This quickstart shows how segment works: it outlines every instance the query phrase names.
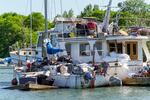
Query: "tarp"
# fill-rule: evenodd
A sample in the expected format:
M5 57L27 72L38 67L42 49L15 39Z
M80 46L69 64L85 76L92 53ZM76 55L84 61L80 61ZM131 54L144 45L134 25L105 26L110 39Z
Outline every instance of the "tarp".
M93 29L91 30L96 29L96 23L94 22L88 22L87 25L88 29Z
M55 48L54 49L52 45L49 41L46 46L47 48L47 53L50 54L55 54L59 52L63 52L63 49Z
M13 60L12 59L11 57L7 57L3 59L5 60L5 61L9 63Z

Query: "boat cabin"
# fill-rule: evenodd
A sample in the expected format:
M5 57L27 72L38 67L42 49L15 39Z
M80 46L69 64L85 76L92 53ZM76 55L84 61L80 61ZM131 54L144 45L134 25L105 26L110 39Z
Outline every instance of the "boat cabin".
M129 58L128 60L133 61L137 61L143 63L143 61L145 61L149 59L149 52L146 43L148 40L148 36L137 35L127 34L129 33L124 34L120 33L111 34L111 35L108 33L103 33L97 28L100 26L99 23L93 22L97 24L92 25L94 24L93 23L90 25L96 26L95 28L91 29L87 27L87 29L85 29L85 26L82 33L81 30L79 35L78 33L79 31L77 26L79 23L80 21L80 24L88 25L89 23L89 19L88 21L85 19L81 21L82 20L77 19L77 21L73 20L69 21L67 20L66 22L63 18L63 20L56 22L57 23L55 27L51 32L51 37L56 37L51 39L53 41L54 39L56 43L57 40L57 45L54 45L57 47L63 49L67 50L66 51L62 53L59 53L59 55L70 55L72 58L74 62L85 63L92 62L93 60L96 62L104 62L106 57L110 62L113 61L119 61L117 60L122 58L117 58L118 56L122 54L126 54ZM66 33L69 34L73 33L72 38L71 35L65 36ZM72 27L71 30L67 31L67 28L71 27ZM63 26L64 31L61 30L60 26ZM117 55L113 55L112 57L111 53L115 53ZM88 32L91 32L91 34L88 34ZM84 33L84 35L80 35L83 33ZM73 26L69 26L69 25L73 25ZM143 59L143 55L145 55L144 57ZM61 37L60 35L61 33Z

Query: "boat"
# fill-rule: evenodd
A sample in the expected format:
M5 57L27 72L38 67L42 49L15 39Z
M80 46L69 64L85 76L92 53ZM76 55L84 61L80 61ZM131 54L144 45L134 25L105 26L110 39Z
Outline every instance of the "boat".
M16 88L25 90L32 89L37 90L57 88L54 86L53 85L53 81L55 80L47 80L48 76L47 78L47 72L49 72L50 71L46 71L36 67L39 67L37 65L33 72L33 70L34 64L37 64L33 61L36 61L41 60L42 54L38 53L37 52L34 48L26 48L24 49L20 49L17 53L17 51L10 52L10 55L14 64L16 64L16 67L14 67L14 77L13 75L14 79L13 77L12 82L13 87L17 87ZM47 4L47 0L43 1L45 2L45 7ZM45 22L47 23L47 19ZM33 1L29 2L32 3L32 2ZM41 55L40 56L40 57L37 56ZM46 10L46 6L45 9ZM46 12L48 11L44 11ZM31 16L30 18L32 18ZM32 61L34 62L31 62Z
M150 77L127 77L127 78L123 80L123 84L126 86L150 86Z
M131 27L130 30L132 30L128 33L121 30L116 31L112 31L116 28L114 24L109 25L109 21L110 5L112 1L110 0L106 14L103 23L98 23L92 18L64 18L60 17L55 19L55 28L49 31L49 35L51 38L52 45L56 48L59 48L64 50L64 52L61 52L57 54L56 53L57 57L51 54L47 57L52 58L51 60L50 58L51 62L53 58L58 57L58 58L65 55L70 57L72 58L72 62L75 66L76 67L80 64L86 63L87 65L86 66L94 67L94 65L100 66L105 62L109 64L106 75L100 75L102 74L96 76L96 79L101 79L101 81L96 82L99 84L95 84L95 87L107 85L110 78L115 75L116 76L121 80L123 80L127 78L129 73L134 73L138 71L143 67L143 63L148 61L150 56L146 42L149 41L149 36L141 33L140 34ZM62 74L58 72L52 73L51 72L50 77L54 79L54 84L59 87L79 88L83 86L81 85L83 77L84 76L79 75L75 75L66 71ZM53 68L53 65L49 65L50 67L56 70L57 67ZM90 82L88 83L87 83L86 87L90 87ZM142 58L144 54L146 56L146 60ZM67 68L64 63L65 69L64 67L65 71ZM91 24L92 22L91 26L88 26L90 22ZM93 70L88 72L90 73L91 74ZM91 77L93 77L92 74Z
M34 61L34 60L38 59L42 59L42 52L41 48L37 48L39 47L35 48L22 48L18 50L10 50L10 52L9 52L12 59L13 64L18 64L18 62L22 62L22 65L26 65L26 60Z
M129 73L128 76L129 77L127 77L123 80L123 84L127 86L150 86L150 66L149 68L150 63L148 61L147 64L144 64L143 68L141 68L138 72L134 73Z
M10 57L7 57L3 59L0 59L0 69L13 69L14 65L12 64L11 59Z
M50 38L47 37L47 40L45 40L45 46L47 50L47 65L42 66L46 69L50 71L48 76L50 80L53 79L54 81L54 85L58 87L65 88L84 88L97 87L109 85L109 81L112 76L116 76L120 80L125 80L128 76L129 73L134 73L139 71L143 67L143 63L150 60L150 56L146 42L149 41L149 36L145 34L140 33L131 28L131 31L128 33L121 30L119 32L114 22L109 25L110 7L113 0L110 0L108 6L103 23L99 23L93 18L63 18L61 17L55 18L55 26L52 30L47 30L44 32L39 32L39 37L37 47L38 45L42 52L42 40L43 42L42 34L46 33ZM58 52L54 53L48 50L53 50L57 49L59 51L64 51L62 52ZM146 60L142 58L144 54L146 56ZM68 57L71 58L71 62L67 60ZM107 64L107 67L103 65ZM71 69L69 72L69 67Z

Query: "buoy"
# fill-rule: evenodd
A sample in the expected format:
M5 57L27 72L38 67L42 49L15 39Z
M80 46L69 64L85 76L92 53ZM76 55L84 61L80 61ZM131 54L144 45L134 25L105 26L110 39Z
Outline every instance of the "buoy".
M18 82L16 78L14 78L13 80L12 78L11 84L14 85L18 85Z

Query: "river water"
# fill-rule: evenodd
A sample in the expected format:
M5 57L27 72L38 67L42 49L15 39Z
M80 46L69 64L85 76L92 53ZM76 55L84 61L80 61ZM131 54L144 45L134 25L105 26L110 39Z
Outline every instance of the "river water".
M52 90L36 91L28 91L12 90L4 89L2 88L10 86L10 82L13 77L13 73L12 69L0 69L0 100L150 100L150 87L124 87L126 86L120 87L104 87L92 89L56 89Z

